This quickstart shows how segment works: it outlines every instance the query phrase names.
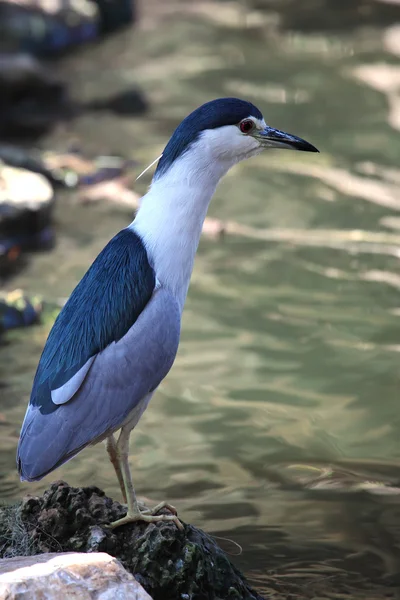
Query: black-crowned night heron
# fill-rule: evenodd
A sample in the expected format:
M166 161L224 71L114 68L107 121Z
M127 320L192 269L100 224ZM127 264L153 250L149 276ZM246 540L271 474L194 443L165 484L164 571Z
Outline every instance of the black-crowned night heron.
M141 510L136 498L128 461L129 437L157 388L170 370L178 349L182 314L202 227L210 201L219 181L235 163L255 155L267 148L285 148L316 152L316 148L302 139L269 127L258 109L249 102L233 98L223 98L206 103L188 116L175 130L160 159L149 191L142 199L135 220L107 244L74 290L59 315L49 335L37 369L30 401L23 424L17 454L18 469L22 480L39 480L88 446L105 439L109 455L128 506L127 516L110 525L114 527L133 521L171 520L181 526L172 507L164 502L152 509ZM155 514L165 505L174 514ZM120 429L118 441L113 436Z

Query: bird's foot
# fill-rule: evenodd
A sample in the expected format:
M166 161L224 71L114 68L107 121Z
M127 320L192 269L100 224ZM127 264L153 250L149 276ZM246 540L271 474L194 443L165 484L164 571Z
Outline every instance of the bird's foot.
M166 502L161 502L152 509L147 508L130 513L129 510L126 516L110 524L109 528L113 529L132 522L143 521L149 523L155 523L161 521L166 521L174 522L178 529L183 531L184 529L183 525L177 516L177 511L173 506ZM164 514L158 515L157 513L164 508L168 509L173 514Z
M161 502L151 509L146 506L147 505L142 505L145 507L143 511L140 511L144 514L156 515L159 511L165 508L175 516L177 516L177 510L174 506L169 503L165 501Z

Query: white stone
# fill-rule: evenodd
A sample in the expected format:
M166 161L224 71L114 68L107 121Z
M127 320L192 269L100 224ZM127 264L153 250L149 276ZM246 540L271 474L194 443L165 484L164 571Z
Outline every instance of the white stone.
M0 600L140 600L151 600L151 598L131 574L127 572L116 559L105 553L72 553L56 553L6 559L0 560Z
M11 204L17 208L29 208L32 210L37 210L49 203L53 200L54 194L53 188L47 179L41 174L30 171L26 169L13 167L0 164L0 203Z

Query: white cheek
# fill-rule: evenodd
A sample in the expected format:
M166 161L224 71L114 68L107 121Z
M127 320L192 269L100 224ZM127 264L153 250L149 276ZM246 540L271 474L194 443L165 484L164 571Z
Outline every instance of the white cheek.
M237 126L230 125L216 129L203 131L202 140L207 146L210 153L215 160L222 160L237 161L257 153L260 149L260 143L251 136L247 136L242 134Z

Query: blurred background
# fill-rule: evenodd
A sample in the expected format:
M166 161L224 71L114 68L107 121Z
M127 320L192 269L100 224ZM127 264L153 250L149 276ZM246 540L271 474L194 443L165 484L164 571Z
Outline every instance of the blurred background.
M400 3L396 0L129 0L81 0L8 3L0 0L0 374L0 498L7 503L27 493L40 493L57 477L77 486L94 483L119 500L119 489L102 444L89 449L39 483L20 484L14 465L17 440L41 349L61 305L105 243L132 220L137 201L150 183L152 170L135 183L136 176L159 155L176 125L193 109L212 98L231 95L251 100L260 108L269 124L307 139L321 150L321 155L271 151L235 167L218 187L200 246L184 316L182 341L177 361L131 438L131 464L138 494L155 501L167 499L177 506L183 519L233 542L218 540L261 593L272 598L398 598L400 583L400 456L399 437L400 267Z

